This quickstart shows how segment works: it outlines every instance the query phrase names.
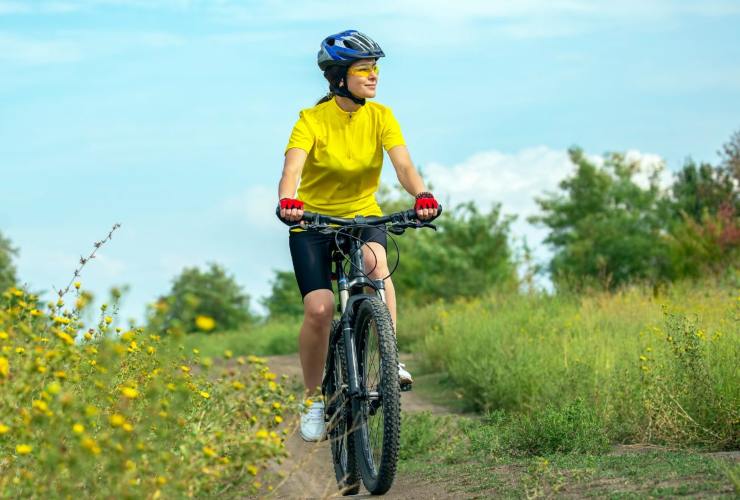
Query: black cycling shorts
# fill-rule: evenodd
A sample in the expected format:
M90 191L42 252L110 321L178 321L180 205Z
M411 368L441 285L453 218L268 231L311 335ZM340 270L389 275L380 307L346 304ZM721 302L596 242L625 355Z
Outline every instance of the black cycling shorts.
M334 245L334 234L324 234L314 231L296 231L289 234L289 245L296 278L301 293L304 298L309 292L320 289L327 289L332 290L331 277L331 251ZM365 227L360 230L360 237L363 242L377 242L387 249L387 235L383 230L377 227Z

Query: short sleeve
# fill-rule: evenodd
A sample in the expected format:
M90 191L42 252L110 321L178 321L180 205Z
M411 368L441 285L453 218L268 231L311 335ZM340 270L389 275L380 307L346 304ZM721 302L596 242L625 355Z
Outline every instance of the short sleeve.
M292 148L299 148L304 150L309 154L314 144L314 136L304 115L303 111L301 111L298 119L294 126L288 143L285 149L285 152Z
M405 145L405 141L402 134L399 124L389 107L387 109L384 118L384 122L382 132L382 142L383 148L387 151L396 146Z

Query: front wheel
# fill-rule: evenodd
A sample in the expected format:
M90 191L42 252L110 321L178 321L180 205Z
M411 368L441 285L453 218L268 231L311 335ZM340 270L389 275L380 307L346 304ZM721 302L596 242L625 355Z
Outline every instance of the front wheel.
M332 338L338 338L337 342L329 348L334 349L332 365L326 368L331 371L324 394L329 420L327 427L331 448L333 463L338 486L343 495L353 495L359 492L359 476L356 463L356 456L354 442L352 435L352 423L351 412L347 390L348 381L346 360L343 341L335 331L342 327L336 319L332 324Z
M391 318L387 307L379 298L371 298L362 302L358 310L355 325L358 367L361 388L364 394L355 417L355 438L362 478L365 486L371 494L384 494L389 490L395 478L400 434L400 391L398 375L398 356Z

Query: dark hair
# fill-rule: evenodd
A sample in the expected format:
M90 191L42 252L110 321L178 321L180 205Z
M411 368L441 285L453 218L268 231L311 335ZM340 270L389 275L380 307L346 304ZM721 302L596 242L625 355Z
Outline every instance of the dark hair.
M341 82L345 79L347 70L346 67L338 65L331 65L323 72L324 76L329 83L329 92L318 101L315 105L330 101L336 95L333 89L339 87Z

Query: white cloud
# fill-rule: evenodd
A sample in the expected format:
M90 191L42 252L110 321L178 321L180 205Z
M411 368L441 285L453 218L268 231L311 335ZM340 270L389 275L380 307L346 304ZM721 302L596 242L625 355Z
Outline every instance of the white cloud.
M275 218L270 216L274 211L276 204L277 195L275 189L260 185L255 185L250 187L241 194L227 198L221 205L221 210L226 213L236 216L247 224L260 231L267 230L273 232L282 229Z
M100 56L106 56L131 50L136 48L153 49L159 49L183 45L187 41L184 37L166 32L108 32L86 31L66 31L45 39L37 39L0 33L0 61L5 61L30 65L39 65L77 62L85 58Z
M537 208L534 197L557 187L557 183L572 171L573 166L566 151L553 150L544 146L540 146L523 150L513 154L491 151L478 153L458 164L447 166L437 163L432 163L425 167L425 172L442 199L448 199L453 204L471 200L475 200L489 206L495 202L501 202L504 211L513 214L519 214L521 219L536 212Z
M541 244L548 233L546 229L534 226L527 222L527 217L539 213L539 208L534 199L548 192L557 192L560 181L573 174L575 168L565 150L554 150L544 146L524 149L512 154L495 151L488 151L475 154L458 164L450 165L431 163L425 169L426 176L433 185L437 197L443 202L453 205L472 200L487 210L495 203L501 203L503 214L516 215L517 219L512 226L512 235L517 238L525 238L532 249L537 260L545 264L551 253ZM643 188L647 187L650 173L658 169L660 187L667 188L670 184L672 175L664 169L664 161L660 156L629 149L624 155L627 160L638 164L640 169L634 180ZM603 157L589 154L589 159L598 165L603 165Z
M0 61L4 61L27 64L42 64L75 62L81 58L81 51L79 45L71 41L65 40L37 40L0 33Z

